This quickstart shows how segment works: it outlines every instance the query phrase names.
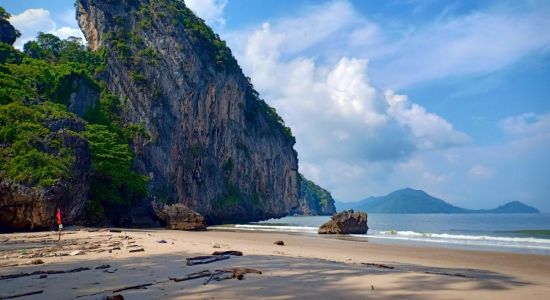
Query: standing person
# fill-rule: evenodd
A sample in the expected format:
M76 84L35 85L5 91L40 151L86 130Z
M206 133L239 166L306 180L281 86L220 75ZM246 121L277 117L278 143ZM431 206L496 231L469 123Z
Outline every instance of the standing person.
M58 240L60 240L61 236L61 231L63 228L62 222L61 213L60 209L58 207L56 217L57 218L58 230L59 237Z

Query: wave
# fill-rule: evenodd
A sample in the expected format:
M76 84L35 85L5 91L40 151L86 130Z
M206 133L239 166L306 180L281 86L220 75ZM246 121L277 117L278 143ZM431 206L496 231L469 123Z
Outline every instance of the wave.
M233 226L219 226L209 227L209 229L222 230L232 230L239 229L237 230L257 231L262 231L283 232L298 232L317 233L319 227L295 226L289 226L283 225L285 226L271 225L258 225L242 224L238 224Z
M503 247L526 248L541 249L550 250L550 239L544 239L528 237L511 237L499 236L477 235L469 235L438 233L426 233L410 231L399 231L392 230L388 231L374 232L366 235L368 237L386 239L402 240L426 242L453 244L458 244L482 246L498 246ZM363 235L356 235L359 236L365 236Z

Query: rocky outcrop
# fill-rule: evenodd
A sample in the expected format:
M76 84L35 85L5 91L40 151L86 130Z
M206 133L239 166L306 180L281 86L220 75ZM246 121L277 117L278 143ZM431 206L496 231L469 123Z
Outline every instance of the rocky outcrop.
M299 202L299 206L290 212L290 215L303 215L307 216L330 215L336 213L335 202L331 194L326 190L317 185L300 174L299 176L300 180Z
M0 231L48 229L51 225L52 219L57 208L61 208L64 224L73 224L81 216L86 204L89 187L91 163L91 157L88 142L83 138L73 134L69 134L66 129L77 131L83 128L83 122L75 119L66 119L53 122L47 125L52 132L51 136L61 139L63 145L74 151L75 157L70 177L59 181L48 187L42 187L38 186L32 187L17 183L6 177L0 177Z
M150 174L150 196L168 203L179 203L203 215L209 223L238 222L285 216L298 205L298 186L297 157L293 147L295 140L273 109L263 102L242 72L225 43L186 7L182 1L170 0L122 0L118 1L100 0L77 0L77 18L91 49L106 48L106 67L102 76L110 91L120 96L123 107L122 118L126 123L142 124L150 138L134 141L133 146L136 154L135 167L141 174Z
M190 209L184 205L179 203L171 205L161 204L156 203L158 202L152 202L152 206L156 216L164 223L168 229L180 230L197 231L201 231L206 230L206 222L204 217Z
M60 78L60 90L55 94L57 102L62 102L66 104L69 111L83 118L89 110L94 108L99 104L100 94L100 88L88 78L80 74L72 73Z
M366 234L368 230L367 221L367 212L354 212L353 210L349 210L338 213L332 216L331 220L324 224L320 226L318 233L321 234Z
M0 18L0 42L6 43L10 45L13 45L16 39L19 35L18 31L6 20Z

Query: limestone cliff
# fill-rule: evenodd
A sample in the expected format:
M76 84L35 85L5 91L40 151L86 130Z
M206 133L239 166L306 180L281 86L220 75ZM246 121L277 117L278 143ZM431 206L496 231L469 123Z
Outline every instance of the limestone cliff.
M291 211L291 215L297 214L298 215L331 215L336 213L335 202L331 194L326 190L317 185L300 174L299 177L300 181L299 206L295 209Z
M106 52L106 68L102 76L110 91L120 96L123 108L122 117L126 123L143 124L149 139L137 139L132 142L136 154L135 169L149 176L149 197L161 203L180 203L200 213L211 223L246 221L283 216L298 206L298 187L297 158L293 147L295 140L274 110L261 99L241 70L225 43L215 34L179 0L77 0L77 19L91 48Z
M67 151L67 149L73 153L74 157L71 161L69 176L57 181L51 185L43 186L17 182L0 173L0 232L5 231L21 230L48 229L51 224L51 220L57 208L61 209L64 224L73 224L81 216L86 204L89 186L91 163L90 150L87 140L76 134L84 129L84 122L78 119L68 118L51 118L43 121L44 128L42 130L47 132L46 136L34 141L37 147L43 148L45 152L58 156L60 151ZM61 150L51 147L52 142L62 145ZM5 126L4 120L0 120L0 126Z

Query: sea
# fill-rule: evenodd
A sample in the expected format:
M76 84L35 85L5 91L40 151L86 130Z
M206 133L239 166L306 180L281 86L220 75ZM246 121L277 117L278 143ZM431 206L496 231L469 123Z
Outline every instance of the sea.
M550 255L550 213L530 214L380 214L372 213L368 215L369 231L363 235L349 235L358 239L376 243L413 245L414 246L454 248L472 250L524 253ZM219 230L264 231L275 232L288 232L309 235L317 235L318 227L329 220L330 216L291 216L283 218L245 224L237 224L212 227Z

